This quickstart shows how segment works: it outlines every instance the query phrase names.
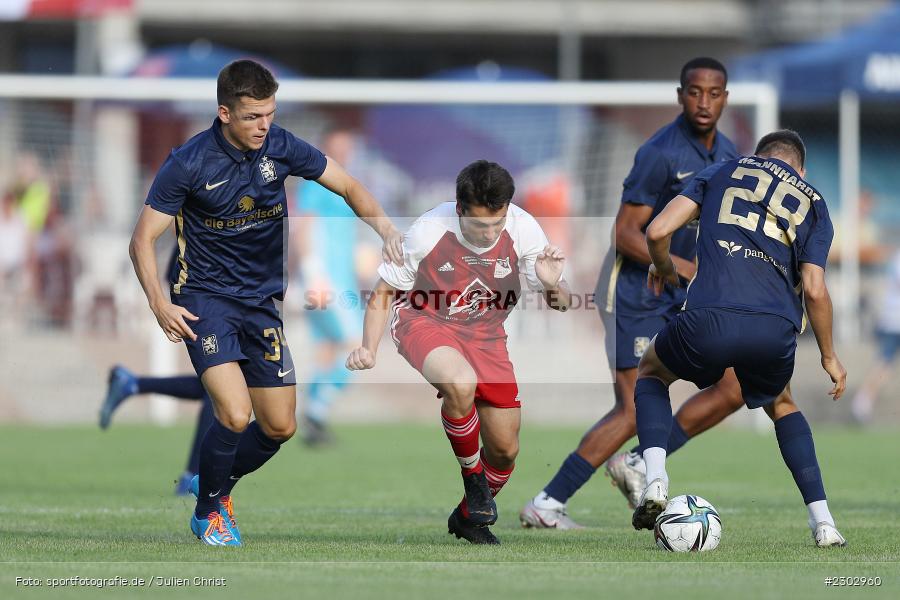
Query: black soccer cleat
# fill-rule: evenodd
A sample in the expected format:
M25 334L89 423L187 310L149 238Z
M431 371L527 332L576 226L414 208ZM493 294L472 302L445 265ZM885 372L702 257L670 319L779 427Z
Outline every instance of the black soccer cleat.
M463 477L466 501L469 512L468 520L475 526L487 526L492 525L497 521L498 515L497 508L489 487L485 474L481 471Z
M464 539L473 544L500 545L499 539L495 537L488 527L484 525L479 526L474 524L471 520L464 517L459 507L456 507L448 519L448 533L453 534L459 539Z

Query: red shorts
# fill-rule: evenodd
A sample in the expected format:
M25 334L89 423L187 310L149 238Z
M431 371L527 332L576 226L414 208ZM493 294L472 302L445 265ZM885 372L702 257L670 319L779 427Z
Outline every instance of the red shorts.
M476 374L477 380L475 399L499 408L519 408L518 389L512 364L509 359L505 338L480 341L465 339L460 333L427 317L418 317L399 320L392 325L391 333L400 353L415 369L421 373L424 361L430 352L436 348L443 346L454 348L463 355Z

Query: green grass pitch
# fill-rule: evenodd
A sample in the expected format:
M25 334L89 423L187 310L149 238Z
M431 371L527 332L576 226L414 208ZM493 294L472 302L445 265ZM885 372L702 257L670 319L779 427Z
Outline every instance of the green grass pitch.
M575 428L524 427L517 470L499 498L500 520L494 530L503 543L501 547L474 547L447 534L445 521L461 492L458 468L439 425L347 426L338 429L339 443L331 449L308 451L292 440L262 471L247 478L235 489L235 505L245 542L244 548L203 547L187 527L192 503L171 494L173 479L182 470L190 429L116 426L104 433L89 427L42 428L2 426L0 437L0 598L240 597L245 598L594 598L614 597L771 598L900 597L900 477L897 470L900 442L897 430L866 432L815 427L817 449L833 514L850 547L821 551L812 544L801 499L781 460L773 435L721 428L694 440L670 460L671 494L696 493L711 501L723 516L724 534L719 549L698 555L665 553L655 548L650 532L634 532L624 500L600 472L570 503L570 514L589 528L576 532L522 530L516 516L523 503L543 486L583 433ZM48 578L113 578L144 578L145 587L48 587ZM881 577L881 586L849 589L825 586L825 577ZM194 586L193 577L226 578L227 587ZM186 579L187 586L159 585L158 577ZM16 585L16 577L41 579L43 586Z

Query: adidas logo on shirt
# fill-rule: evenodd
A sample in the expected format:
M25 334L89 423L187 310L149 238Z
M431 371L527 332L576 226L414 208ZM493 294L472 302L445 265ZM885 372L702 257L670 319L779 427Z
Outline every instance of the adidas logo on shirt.
M450 262L445 262L442 266L438 268L438 271L443 272L447 272L454 271L454 267L452 266Z

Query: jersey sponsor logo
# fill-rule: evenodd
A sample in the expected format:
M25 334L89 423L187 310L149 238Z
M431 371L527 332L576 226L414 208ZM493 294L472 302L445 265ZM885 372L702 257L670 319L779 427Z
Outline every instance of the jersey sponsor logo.
M280 202L272 208L256 208L254 199L249 196L244 196L238 202L237 209L241 215L227 219L208 218L204 220L204 224L207 228L217 230L232 230L243 231L262 222L277 218L281 218L284 214L284 205Z
M507 257L502 259L497 257L496 261L494 273L494 279L500 279L504 278L512 273L512 270L510 266L510 261L509 257Z
M259 164L259 168L262 176L265 183L271 183L277 179L274 162L266 156L263 156Z
M683 173L677 170L676 175L676 180L677 178L680 182L681 181L694 174L694 171L685 172Z
M744 249L743 258L756 258L768 262L781 271L783 274L787 275L788 269L776 260L776 259L761 251L747 248L749 249Z
M742 246L730 241L721 240L717 240L718 244L726 251L728 257L756 258L768 262L781 271L786 275L787 273L787 268L776 260L776 259L761 251L749 248L743 248ZM743 249L743 253L734 254Z
M474 256L468 255L470 256L463 256L462 259L466 264L470 265L474 265L488 267L492 265L495 259L491 258L485 258Z
M243 196L238 203L238 211L242 213L246 213L254 211L255 206L255 202L253 198L249 196Z
M450 272L455 270L452 264L448 261L438 268L438 271L443 272Z
M205 185L205 189L208 191L211 191L215 189L229 181L229 179L228 179L221 181L214 184L210 184L208 181Z
M646 337L635 337L634 342L634 356L639 358L643 356L649 347L650 343L650 338Z
M728 257L732 257L735 255L733 253L743 248L741 245L738 245L731 241L717 240L718 244L726 251Z
M286 376L291 373L294 369L292 368L288 370L283 372L281 371L283 370L279 369L277 375L282 378Z
M483 314L487 310L488 304L494 297L494 294L479 278L475 278L462 292L458 298L449 306L448 313L451 316L461 313L465 313L469 317Z
M215 333L201 338L201 344L203 351L205 355L209 355L214 354L218 352L218 348L217 339Z

